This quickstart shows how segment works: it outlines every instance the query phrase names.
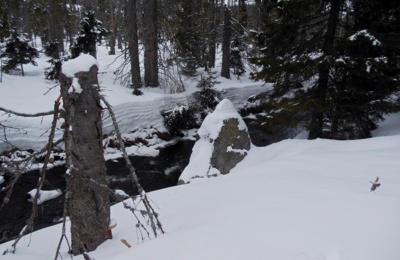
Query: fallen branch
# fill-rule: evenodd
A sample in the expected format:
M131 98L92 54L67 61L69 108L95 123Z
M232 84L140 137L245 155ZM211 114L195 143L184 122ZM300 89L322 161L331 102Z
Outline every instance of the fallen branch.
M62 257L60 251L61 245L63 240L65 239L67 243L69 249L68 252L70 252L72 252L70 243L66 234L66 220L68 212L68 205L69 193L67 190L64 201L63 216L62 229L62 233L57 247L56 254L54 259L57 260L58 256L61 256L62 259ZM70 253L71 258L72 260L72 254ZM67 181L68 183L68 178Z
M156 213L151 205L146 193L140 184L135 169L131 163L127 154L120 130L114 113L111 106L105 98L102 95L100 98L106 106L109 111L116 133L117 139L120 144L121 149L123 157L125 160L128 169L130 170L133 182L137 189L140 197L145 207L150 223L154 236L157 237L157 229L163 234L165 233L162 227L162 225L158 218L158 214Z
M131 248L131 246L125 239L121 239L120 241L129 248Z
M0 106L0 111L1 111L23 117L36 117L52 115L54 114L54 111L43 112L32 114L21 113L11 110L1 107Z

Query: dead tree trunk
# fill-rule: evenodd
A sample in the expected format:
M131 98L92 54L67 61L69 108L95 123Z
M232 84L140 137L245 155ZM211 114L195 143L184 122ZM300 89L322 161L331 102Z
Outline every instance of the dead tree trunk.
M97 76L98 67L94 64L88 72L79 72L74 75L80 86L76 86L72 85L74 79L63 74L60 75L61 93L63 99L64 117L66 122L65 135L65 141L67 157L67 165L69 174L67 188L69 193L68 204L68 212L71 222L71 231L72 253L75 255L94 250L107 239L108 228L110 216L109 197L109 193L106 175L106 169L102 146L102 133L100 97ZM80 87L82 91L74 91L74 89L78 90Z

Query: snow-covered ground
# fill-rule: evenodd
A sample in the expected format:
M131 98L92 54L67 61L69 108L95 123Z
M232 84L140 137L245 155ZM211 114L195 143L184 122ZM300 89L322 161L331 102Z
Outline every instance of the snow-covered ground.
M119 223L113 231L114 238L105 242L95 251L88 254L94 259L169 259L173 260L236 259L312 260L316 259L339 260L400 260L400 206L400 159L400 134L355 141L309 140L287 140L265 147L252 147L247 157L227 175L195 182L149 193L150 198L157 205L160 219L167 233L155 239L143 241L138 240L133 215L120 204L112 206L112 217ZM35 232L21 240L15 254L4 255L2 259L53 259L62 227L58 225ZM370 192L370 181L374 181L379 175L381 186L374 192ZM68 259L68 247L64 241L61 251L64 259ZM0 253L11 246L9 242L0 246ZM127 248L120 239L126 239L133 247Z
M218 259L240 260L244 259L299 260L400 260L400 173L400 115L392 115L374 134L374 138L353 141L313 140L295 139L282 141L266 147L252 146L247 156L228 174L216 178L198 179L193 183L152 192L148 194L155 205L166 234L143 241L138 238L134 216L120 204L114 205L111 210L112 217L118 224L113 230L113 239L105 242L95 251L89 253L90 257L97 260L141 259L190 260ZM46 88L54 85L43 80L40 84L32 79L39 68L26 69L29 76L22 79L16 76L5 75L4 82L0 84L3 91L0 100L1 106L23 112L37 112L51 110L54 101L58 95L58 89L53 89L46 96L42 96ZM15 254L3 255L2 259L26 260L54 259L58 241L61 235L61 224L35 232L23 238L19 243ZM160 110L160 100L175 98L182 100L182 93L166 97L162 92L153 91L139 97L131 96L130 90L113 83L113 79L107 72L103 74L104 93L114 107L121 106L121 115L129 102L136 106L136 102L151 103ZM381 186L374 191L370 192L371 184L379 175ZM69 259L67 243L63 242L61 249L63 259ZM18 122L19 118L3 116L0 121L7 119L10 124ZM35 127L42 125L44 132L48 127L45 119L39 124L33 121ZM0 253L10 247L12 241L0 245ZM136 122L123 121L128 129L134 129ZM102 59L111 59L99 54L99 65L106 64ZM124 239L133 246L129 249L120 240ZM229 88L229 81L225 81L223 88ZM29 140L39 142L37 138L25 137ZM232 85L241 83L235 80ZM73 259L84 259L80 256Z

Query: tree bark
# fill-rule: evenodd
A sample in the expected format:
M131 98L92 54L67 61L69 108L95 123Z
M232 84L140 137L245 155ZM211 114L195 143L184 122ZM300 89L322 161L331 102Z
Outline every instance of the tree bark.
M68 206L68 212L71 222L71 231L72 253L75 255L94 250L102 243L106 240L110 218L109 191L107 181L105 162L103 154L102 143L102 130L100 98L97 76L98 67L93 65L89 72L79 72L75 75L83 91L79 93L70 90L73 78L69 78L62 73L60 77L61 89L61 94L63 99L64 115L65 121L67 126L65 130L65 142L67 158L67 165L69 172L67 191L69 195Z
M113 0L109 0L110 19L110 48L109 55L115 55L116 36L117 30L117 25L115 15L115 5Z
M223 32L222 53L223 51L222 59L221 76L226 78L229 79L230 77L230 51L231 31L231 12L229 8L225 7L224 14L224 23Z
M208 56L207 54L208 62L208 67L211 68L215 68L216 52L216 34L217 36L216 29L216 5L215 0L211 0L209 4L210 4L210 9L208 13L208 20L209 18L208 25L208 34L209 32L208 38L209 36L208 45Z
M137 0L128 0L127 7L127 25L126 23L127 29L128 45L130 60L131 68L131 72L132 88L141 88L141 81L139 61L139 56L138 37L137 30L138 32L137 19Z
M146 87L156 87L159 85L158 74L158 32L157 9L157 0L147 0L144 4L144 15L143 19L144 27L144 45L145 49L144 54L144 82Z

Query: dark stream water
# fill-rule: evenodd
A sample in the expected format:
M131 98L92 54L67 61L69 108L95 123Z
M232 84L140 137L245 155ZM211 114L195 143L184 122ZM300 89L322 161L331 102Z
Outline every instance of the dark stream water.
M176 144L160 149L160 153L158 157L135 156L129 157L135 168L140 182L142 186L147 192L165 188L175 186L181 173L188 163L194 142L192 141L180 141ZM4 206L0 211L0 243L2 243L15 238L26 224L26 221L30 216L32 209L32 204L27 201L27 193L36 187L39 175L39 170L34 171L23 174L15 186L9 203ZM47 201L39 206L38 215L35 221L35 230L43 228L54 224L58 222L62 216L63 212L63 204L66 186L64 175L66 171L65 167L57 167L47 171L46 176L47 181L42 190L48 190L61 189L64 193L57 198ZM134 186L131 180L129 170L125 167L125 162L122 158L117 160L111 160L106 162L107 170L107 174L109 178L109 187L113 190L120 189L131 195L136 195L137 191ZM3 190L0 194L0 203L6 194ZM7 183L9 179L6 178Z

